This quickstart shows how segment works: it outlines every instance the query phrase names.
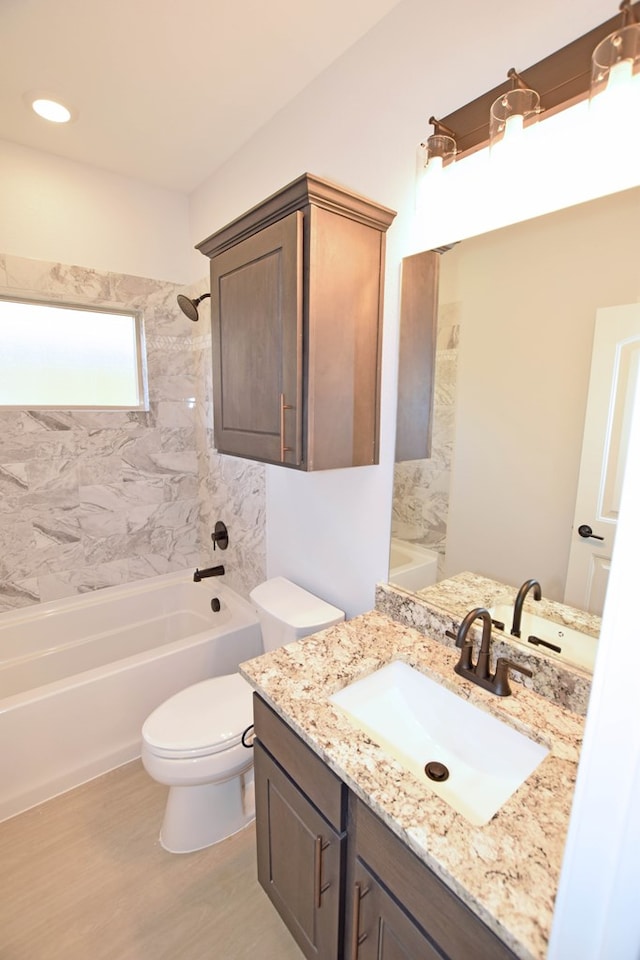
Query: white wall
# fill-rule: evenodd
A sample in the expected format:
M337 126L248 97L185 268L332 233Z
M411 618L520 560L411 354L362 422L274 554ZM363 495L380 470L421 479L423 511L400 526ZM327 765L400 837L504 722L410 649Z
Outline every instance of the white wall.
M428 4L421 0L406 0L257 134L191 197L192 240L194 244L306 170L336 181L399 211L387 237L387 257L382 391L381 466L307 476L273 466L267 469L267 573L286 574L353 614L373 607L375 582L387 578L393 474L397 353L399 263L408 250L414 201L415 147L430 130L426 119L432 114L442 116L504 79L510 66L531 64L612 15L609 2L591 0L571 9L548 0L519 8L515 18L513 4L497 0L482 5L468 4L463 16L456 5ZM487 26L499 22L499 31Z
M188 201L186 196L5 141L0 142L0 252L9 255L181 283L197 279L196 267L204 273L191 250L188 228Z

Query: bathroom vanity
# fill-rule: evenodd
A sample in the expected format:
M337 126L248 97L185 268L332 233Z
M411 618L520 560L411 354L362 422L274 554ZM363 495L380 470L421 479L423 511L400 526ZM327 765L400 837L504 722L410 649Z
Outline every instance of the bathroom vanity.
M507 960L516 956L383 823L256 694L254 703L256 803L259 880L306 955L332 960L338 957L383 960L396 956L400 945L407 957L491 960Z
M453 669L460 653L374 611L241 665L241 672L255 688L256 793L259 879L307 957L327 958L459 958L541 960L546 953L582 735L582 718L513 683L514 695L501 699L457 676ZM355 725L328 697L394 661L407 663L468 702L548 748L547 756L488 822L476 826L440 797L428 781L422 782ZM467 733L471 744L477 733L472 725Z

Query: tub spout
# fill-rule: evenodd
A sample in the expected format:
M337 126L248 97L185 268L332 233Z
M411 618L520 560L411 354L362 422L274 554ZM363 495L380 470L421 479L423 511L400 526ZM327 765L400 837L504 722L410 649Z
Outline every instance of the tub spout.
M203 569L203 570L196 569L193 576L194 582L199 582L203 579L210 577L222 576L225 572L225 567L222 565L212 567Z

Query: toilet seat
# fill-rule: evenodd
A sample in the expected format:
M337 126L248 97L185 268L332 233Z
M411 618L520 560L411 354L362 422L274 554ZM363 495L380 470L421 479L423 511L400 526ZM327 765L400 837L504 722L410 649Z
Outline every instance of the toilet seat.
M142 728L142 737L150 752L156 756L171 759L185 759L209 756L229 749L240 743L243 732L251 725L253 719L252 702L252 688L238 673L201 681L181 691L168 699L149 715Z

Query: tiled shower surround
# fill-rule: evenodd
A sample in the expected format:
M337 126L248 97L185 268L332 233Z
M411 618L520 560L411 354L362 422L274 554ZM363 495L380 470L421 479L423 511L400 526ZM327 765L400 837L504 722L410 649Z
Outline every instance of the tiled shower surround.
M225 582L244 595L265 577L264 465L217 454L213 449L209 300L200 305L200 322L193 324L180 312L175 299L178 292L197 293L167 282L0 255L0 294L64 301L81 305L133 309L142 312L145 331L149 402L149 411L51 410L21 410L0 408L0 611L42 602L188 567L225 563ZM218 518L229 528L230 545L226 552L213 553L210 535Z

